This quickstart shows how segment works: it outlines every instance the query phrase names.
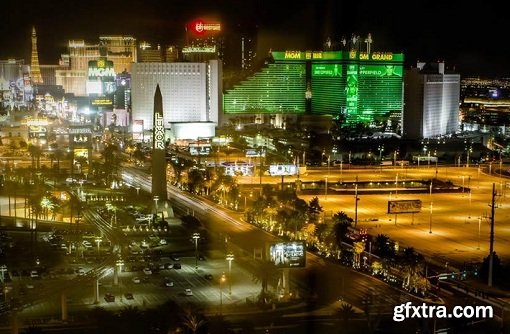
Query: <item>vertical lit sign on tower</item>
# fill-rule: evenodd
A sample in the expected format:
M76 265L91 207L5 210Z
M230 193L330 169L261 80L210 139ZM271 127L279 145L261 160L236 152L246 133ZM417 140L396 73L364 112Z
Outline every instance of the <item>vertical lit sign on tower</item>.
M355 118L358 111L358 65L351 64L347 66L347 81L346 90L347 112L347 119L353 120Z
M163 109L162 96L159 85L157 85L154 97L153 128L153 139L152 162L152 195L157 197L162 202L167 201L166 176L166 164L165 141L165 135Z
M163 117L160 113L155 113L154 116L154 149L157 149L164 150L164 144L165 134Z

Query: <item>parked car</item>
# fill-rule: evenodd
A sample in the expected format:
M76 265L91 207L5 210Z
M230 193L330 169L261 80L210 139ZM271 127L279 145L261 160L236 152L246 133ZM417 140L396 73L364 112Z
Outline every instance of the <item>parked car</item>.
M181 269L181 264L179 263L174 263L173 265L173 269Z
M140 284L141 282L140 278L136 277L133 277L132 280L132 282L136 284Z
M149 268L144 268L143 271L145 275L150 275L152 274L152 270Z
M186 296L192 296L193 294L191 289L187 288L184 292Z
M104 298L106 302L115 302L115 296L111 293L106 293Z
M206 274L204 277L208 280L212 280L213 278L212 274Z
M134 298L132 293L125 293L125 295L124 295L127 300L133 300Z

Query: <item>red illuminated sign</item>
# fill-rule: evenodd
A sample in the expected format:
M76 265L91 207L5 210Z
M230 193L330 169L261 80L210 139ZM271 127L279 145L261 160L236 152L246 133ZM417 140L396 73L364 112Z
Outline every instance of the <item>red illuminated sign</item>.
M201 19L197 19L188 24L188 29L194 33L198 35L203 35L209 33L216 33L221 31L221 24L217 22L205 22Z

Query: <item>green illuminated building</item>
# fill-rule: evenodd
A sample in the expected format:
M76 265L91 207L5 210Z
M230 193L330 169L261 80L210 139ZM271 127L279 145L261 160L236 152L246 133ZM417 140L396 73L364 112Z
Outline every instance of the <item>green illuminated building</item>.
M383 53L368 53L353 51L285 51L272 53L273 61L256 74L224 93L223 101L224 113L229 114L326 114L335 117L344 116L348 124L361 123L368 123L385 120L392 113L402 113L403 105L403 54Z

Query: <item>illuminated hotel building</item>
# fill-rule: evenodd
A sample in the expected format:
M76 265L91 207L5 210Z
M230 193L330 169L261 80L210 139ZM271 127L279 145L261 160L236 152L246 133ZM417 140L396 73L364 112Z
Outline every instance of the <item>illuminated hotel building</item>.
M186 44L182 49L182 56L185 61L196 62L202 62L214 59L223 59L223 39L220 35L222 27L220 23L209 20L197 19L188 23L185 28L186 32Z
M405 77L405 96L404 129L403 134L406 138L415 139L428 138L452 134L459 130L460 74L450 73L446 73L444 62L438 63L418 63L416 68L413 68L406 72Z
M130 72L132 64L137 61L136 39L129 36L101 36L98 44L88 44L83 40L72 40L68 42L68 54L62 56L61 63L69 65L66 69L56 70L56 83L64 88L67 93L73 93L78 96L86 96L86 85L89 61L94 61L101 57L107 57L108 60L113 61L115 73Z
M141 126L145 131L153 128L153 113L154 93L158 83L161 90L163 101L163 111L165 128L172 127L170 123L191 122L200 122L214 134L214 128L218 122L218 114L221 104L222 83L222 65L218 60L211 60L207 62L195 63L137 63L132 66L132 117L133 123ZM195 124L196 134L201 125Z
M251 115L254 121L263 120L266 115L275 120L274 126L283 126L287 117L301 114L330 115L336 118L344 118L347 124L365 123L369 124L380 118L388 118L390 114L402 113L403 103L403 54L373 52L345 51L272 51L272 60L262 70L225 92L223 108L226 120L235 117Z

